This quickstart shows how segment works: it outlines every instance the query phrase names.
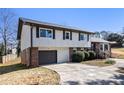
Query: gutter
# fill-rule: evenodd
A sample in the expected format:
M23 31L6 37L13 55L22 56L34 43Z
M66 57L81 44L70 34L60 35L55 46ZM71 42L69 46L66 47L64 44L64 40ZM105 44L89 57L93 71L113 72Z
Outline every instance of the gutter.
M31 26L30 31L31 31L30 38L30 53L29 66L30 66L32 62L32 53L33 41L33 25L29 25Z

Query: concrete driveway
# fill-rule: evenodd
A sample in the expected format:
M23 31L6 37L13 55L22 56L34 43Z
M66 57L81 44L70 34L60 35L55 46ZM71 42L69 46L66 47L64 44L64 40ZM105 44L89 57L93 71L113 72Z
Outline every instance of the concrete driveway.
M118 68L116 67L123 66L124 68L124 60L118 59L113 59L116 60L116 64L112 66L102 67L91 66L83 64L77 63L65 63L61 64L49 65L43 67L45 67L56 71L60 74L60 78L61 78L60 84L65 85L84 85L82 84L89 85L103 85L118 84L122 84L120 85L124 84L124 74L121 74L117 72Z

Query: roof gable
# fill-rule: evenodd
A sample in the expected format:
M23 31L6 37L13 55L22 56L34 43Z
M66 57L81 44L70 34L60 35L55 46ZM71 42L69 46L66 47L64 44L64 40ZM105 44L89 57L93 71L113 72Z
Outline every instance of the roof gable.
M77 28L77 27L66 26L57 24L51 23L40 21L30 19L24 18L19 18L18 29L17 39L20 39L21 35L20 37L22 28L23 23L24 24L33 25L37 25L41 26L39 25L46 26L52 28L66 30L75 31L84 33L93 34L95 33L93 32L91 32Z

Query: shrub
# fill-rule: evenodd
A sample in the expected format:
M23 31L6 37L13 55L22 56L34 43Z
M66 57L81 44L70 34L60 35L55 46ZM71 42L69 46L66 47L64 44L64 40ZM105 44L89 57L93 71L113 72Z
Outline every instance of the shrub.
M89 52L85 51L83 51L85 56L85 59L83 60L88 60L90 56Z
M72 56L72 62L80 62L84 60L85 56L83 52L78 51L78 52L73 53Z
M108 58L110 55L111 54L107 51L103 52L100 52L99 54L99 58L104 59Z
M115 61L113 60L109 60L105 61L105 64L115 64Z
M89 51L89 56L90 54L89 59L95 59L96 57L96 53L93 51Z
M101 59L105 59L105 52L100 52L99 55L100 60Z
M84 51L81 51L82 59L83 62L85 59L85 55Z
M81 62L82 61L82 57L81 53L78 53L76 52L72 54L72 62Z

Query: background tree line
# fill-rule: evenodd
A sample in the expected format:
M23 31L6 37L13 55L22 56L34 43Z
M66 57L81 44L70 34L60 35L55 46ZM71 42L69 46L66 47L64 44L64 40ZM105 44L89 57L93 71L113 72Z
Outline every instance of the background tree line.
M124 45L124 33L115 33L108 31L102 31L100 32L96 32L96 34L99 34L99 37L103 38L103 39L111 42L115 42L116 43L112 44L112 47L123 47Z

